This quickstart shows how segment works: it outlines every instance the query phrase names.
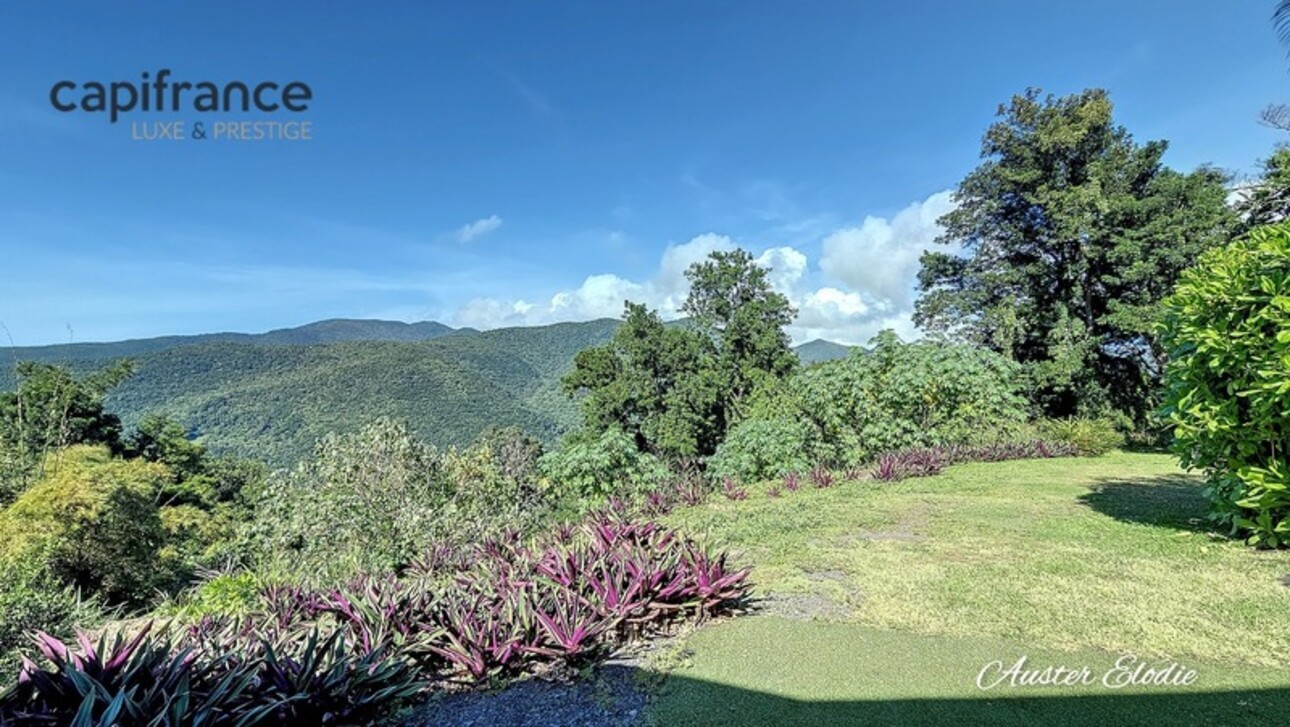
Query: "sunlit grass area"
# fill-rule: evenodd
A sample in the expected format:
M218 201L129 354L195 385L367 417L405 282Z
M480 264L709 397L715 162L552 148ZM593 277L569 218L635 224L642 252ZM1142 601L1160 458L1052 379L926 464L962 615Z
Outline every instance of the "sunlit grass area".
M1117 655L1098 651L1055 652L1010 639L989 637L928 636L849 624L760 616L728 622L698 633L688 642L693 654L687 664L671 674L649 716L656 725L853 725L864 724L1121 725L1282 725L1290 703L1290 677L1286 673L1196 659L1179 664L1196 672L1196 682L1190 687L1145 686L1105 687L1103 678L1115 685L1131 668L1116 672ZM984 692L975 685L983 666L999 660L1009 668L1024 654L1029 669L1060 666L1089 668L1092 683L1085 686L1010 687L1006 681ZM998 675L997 669L988 672L985 684Z
M1256 551L1207 528L1202 480L1179 471L1173 458L1163 455L1116 453L1094 459L1056 459L956 466L939 476L894 483L862 481L768 497L760 487L744 502L717 498L705 506L678 510L671 519L734 551L755 568L760 614L702 631L690 640L691 664L677 671L655 709L661 724L681 724L686 710L700 709L703 684L725 685L776 701L746 695L731 704L761 705L770 712L731 710L731 724L774 719L778 708L803 716L801 702L984 699L992 703L1008 695L980 692L972 681L985 662L1028 655L1052 663L1088 663L1105 670L1123 653L1196 665L1198 680L1184 693L1280 688L1279 692L1189 702L1197 720L1211 712L1241 722L1238 701L1256 723L1269 703L1284 711L1290 680L1290 553ZM1045 707L1002 706L989 715L993 722L1052 720ZM1079 714L1125 708L1111 697L1126 691L1092 688ZM1050 689L1042 694L1062 697L1076 710L1071 689ZM872 703L850 717L884 718ZM963 706L945 702L946 717ZM1151 711L1146 696L1131 703Z

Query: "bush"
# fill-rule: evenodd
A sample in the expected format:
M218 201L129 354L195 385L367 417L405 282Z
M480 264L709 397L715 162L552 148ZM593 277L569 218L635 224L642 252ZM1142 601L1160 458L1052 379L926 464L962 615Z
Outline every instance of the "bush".
M748 482L781 477L789 472L807 469L810 463L808 457L807 428L804 422L781 418L767 419L747 419L734 426L708 462L709 472L718 478L732 477L738 480Z
M61 584L38 564L30 562L19 562L8 565L0 582L0 685L11 683L16 676L19 662L19 649L28 645L30 634L38 629L63 637L71 636L75 627L93 627L101 620L102 614L94 600L82 598L73 588Z
M1125 438L1118 428L1116 422L1108 418L1073 417L1075 418L1042 420L1036 427L1043 438L1050 441L1067 443L1074 447L1079 455L1087 457L1098 456L1125 445Z
M381 418L352 434L328 436L318 443L313 458L298 465L295 470L272 477L258 493L254 519L246 529L253 553L265 567L282 569L287 575L336 583L364 571L385 572L399 566L436 539L443 529L443 510L450 497L437 452L417 439L403 423Z
M891 331L884 331L871 342L871 352L856 351L846 358L809 367L792 381L800 415L810 427L809 438L827 464L844 465L870 460L882 452L912 447L955 444L977 444L1014 439L1023 431L1027 418L1027 403L1017 392L1023 377L1017 364L1000 355L981 348L928 341L903 343Z
M1185 467L1204 470L1209 478L1214 517L1255 544L1272 547L1290 544L1290 470L1285 452L1290 441L1290 407L1285 406L1290 389L1290 225L1281 224L1253 230L1247 238L1205 254L1195 268L1185 272L1167 304L1162 339L1169 352L1164 415L1174 428L1175 446Z
M20 561L38 562L62 583L102 595L107 601L138 603L150 596L158 570L158 553L165 537L154 496L171 477L165 466L136 460L113 459L105 446L78 445L50 455L40 480L0 514L0 564L7 566Z
M874 479L881 481L897 481L913 477L924 477L937 475L947 466L972 462L996 462L1020 459L1036 459L1075 456L1077 452L1073 445L1063 442L1048 442L1040 440L1021 440L966 447L961 445L908 449L885 453L879 457L871 474Z
M609 496L634 494L652 488L667 477L667 468L656 457L639 451L632 437L618 429L609 429L598 435L585 431L576 432L565 439L557 450L542 457L539 466L557 498L569 497L589 503L598 503Z
M274 586L261 590L258 610L238 618L207 618L159 636L105 637L96 645L82 637L76 647L44 634L36 641L42 658L25 666L21 683L0 697L0 722L66 723L82 712L98 723L147 723L143 716L168 715L168 724L309 724L370 722L426 686L487 683L492 679L583 667L622 643L737 609L749 596L748 570L728 567L725 554L712 551L655 522L630 520L604 513L529 541L515 535L482 541L464 549L434 548L411 565L403 577L361 577L340 588L316 590L295 586Z

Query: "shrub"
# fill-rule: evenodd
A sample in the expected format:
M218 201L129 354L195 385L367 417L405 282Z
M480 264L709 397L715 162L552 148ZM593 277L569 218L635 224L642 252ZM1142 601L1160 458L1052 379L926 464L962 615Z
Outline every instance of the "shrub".
M1204 470L1209 478L1214 517L1255 544L1274 547L1290 544L1290 472L1285 451L1290 440L1290 408L1285 407L1290 387L1290 240L1290 226L1283 224L1254 229L1247 238L1205 254L1196 267L1184 273L1172 297L1166 300L1162 340L1169 353L1163 414L1174 428L1175 446L1184 467Z
M1010 460L1074 456L1078 453L1074 446L1063 442L1047 442L1040 440L1011 441L975 446L956 445L943 447L914 448L885 453L878 458L871 473L873 479L881 481L897 481L912 477L924 477L939 474L945 467L970 462L996 462Z
M731 477L744 481L755 481L779 477L789 472L806 468L809 464L808 456L807 429L805 422L783 418L747 419L734 426L708 462L709 471L718 478Z
M36 638L44 666L28 661L17 684L0 696L0 723L136 725L236 724L240 725L369 723L418 690L408 664L377 651L357 656L351 654L341 629L322 637L316 629L297 641L275 644L260 638L252 650L236 632L210 638L199 646L167 637L152 637L147 626L127 639L120 632L95 644L82 632L75 647L42 632Z
M633 438L620 430L611 428L598 435L584 431L574 433L563 441L559 449L542 457L539 464L541 470L559 496L568 496L588 502L598 502L612 494L628 494L646 489L665 478L667 468L653 455L639 452Z
M1080 456L1099 456L1124 445L1125 438L1118 428L1116 422L1108 418L1073 417L1075 418L1042 420L1036 427L1043 438L1049 441L1068 443L1074 447Z
M95 627L103 616L94 600L82 598L73 588L60 583L38 564L25 561L9 564L0 580L0 684L10 684L16 675L19 662L19 649L29 643L28 635L38 629L66 638L74 634L74 626Z
M419 441L403 423L381 418L350 435L330 435L318 443L313 458L301 463L294 471L274 476L260 489L247 535L256 555L286 573L321 581L339 582L365 571L381 572L391 570L427 546L447 529L443 511L451 496L435 449Z
M165 466L136 460L113 459L105 446L78 445L49 456L43 478L0 514L0 565L29 560L40 563L61 582L116 602L138 602L151 595L158 568L158 550L165 536L153 497L171 477Z
M981 348L928 341L903 343L889 330L873 339L871 352L856 351L846 358L809 367L792 381L801 418L810 426L809 441L827 465L844 465L870 460L882 452L911 447L953 444L977 444L1014 439L1024 428L1027 417L1026 401L1017 393L1022 380L1018 365L1003 356Z
M833 474L825 467L818 465L810 471L809 476L813 484L816 488L823 489L832 487L835 481Z
M748 498L748 493L746 489L738 486L734 480L730 478L724 478L722 486L722 494L728 499L734 501L744 500Z

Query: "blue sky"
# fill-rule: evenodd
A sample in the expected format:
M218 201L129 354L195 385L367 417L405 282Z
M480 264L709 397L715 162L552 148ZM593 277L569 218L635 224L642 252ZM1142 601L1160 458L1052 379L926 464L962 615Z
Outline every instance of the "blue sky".
M378 317L488 327L614 315L626 296L672 312L684 294L683 267L713 249L740 244L756 253L803 311L793 336L861 342L886 325L908 333L913 275L954 184L978 162L979 139L1001 101L1031 85L1062 95L1096 85L1110 89L1119 120L1139 139L1170 139L1169 165L1189 169L1204 162L1247 175L1284 135L1258 126L1256 113L1270 101L1290 101L1290 64L1268 21L1273 2L1150 0L1037 3L1022 0L851 2L502 3L4 3L0 13L0 320L18 346L224 330L260 331L331 317ZM257 115L255 119L310 120L314 138L306 142L132 141L130 121L242 119L214 114L128 115L114 126L101 114L56 112L47 97L54 82L131 80L170 68L176 80L305 81L315 93L308 113Z

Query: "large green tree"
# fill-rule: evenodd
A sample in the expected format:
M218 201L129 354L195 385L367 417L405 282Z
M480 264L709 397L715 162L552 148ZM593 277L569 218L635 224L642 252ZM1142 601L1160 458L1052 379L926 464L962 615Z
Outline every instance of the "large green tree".
M1229 239L1238 221L1226 203L1226 175L1207 166L1185 174L1164 166L1165 141L1138 143L1113 118L1111 101L1104 90L1091 90L1065 97L1044 96L1033 88L999 108L999 120L986 131L982 147L983 162L962 181L955 194L956 208L943 217L941 243L960 246L961 254L930 252L923 255L915 320L926 331L981 343L1024 364L1033 403L1044 413L1055 416L1121 410L1143 421L1158 387L1165 356L1153 332L1161 314L1160 301L1201 252Z
M715 343L718 367L728 378L726 384L729 402L736 413L748 395L760 384L783 377L793 372L799 362L784 327L791 323L797 313L786 297L772 289L766 269L758 266L746 250L712 252L707 260L693 265L686 273L692 287L682 310L691 316L699 331L709 335Z
M625 303L624 321L608 344L584 350L577 355L573 371L563 381L569 393L585 393L583 408L585 425L595 433L616 427L634 438L640 450L671 457L707 456L713 453L751 392L791 374L797 363L784 328L796 314L786 298L772 290L766 273L746 251L715 252L686 271L692 287L683 309L692 318L684 324L669 325L642 304Z

